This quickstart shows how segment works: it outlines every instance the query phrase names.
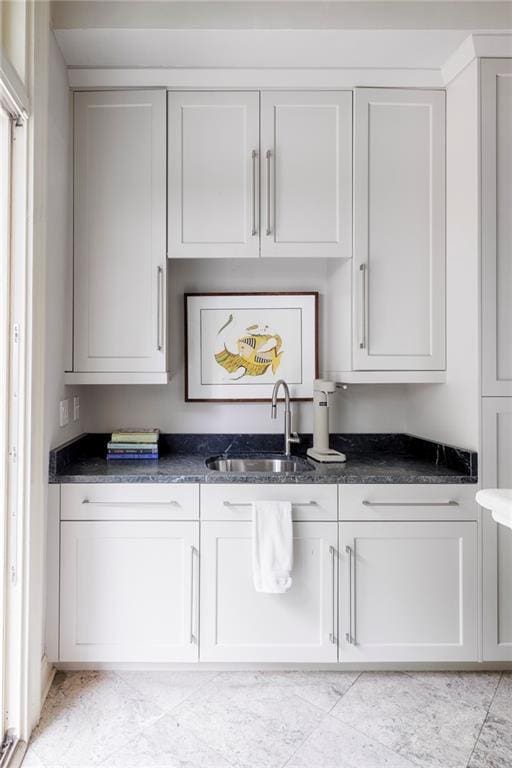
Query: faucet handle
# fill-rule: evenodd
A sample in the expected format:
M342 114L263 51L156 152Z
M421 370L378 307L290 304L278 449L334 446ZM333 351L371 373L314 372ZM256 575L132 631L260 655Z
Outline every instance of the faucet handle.
M289 439L289 442L297 444L301 442L301 439L297 432L292 432Z

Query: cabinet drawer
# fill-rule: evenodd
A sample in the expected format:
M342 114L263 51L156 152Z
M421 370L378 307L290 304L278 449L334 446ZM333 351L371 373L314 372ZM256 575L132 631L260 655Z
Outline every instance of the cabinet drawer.
M372 484L339 486L340 520L368 521L403 520L475 520L477 516L477 507L475 502L476 484L460 485L392 484Z
M61 490L61 520L182 520L197 519L199 515L199 485L192 484L63 484Z
M206 520L250 520L252 511L251 506L253 501L262 500L291 501L293 506L292 513L295 521L319 520L337 520L337 485L289 484L218 484L201 486L201 519Z

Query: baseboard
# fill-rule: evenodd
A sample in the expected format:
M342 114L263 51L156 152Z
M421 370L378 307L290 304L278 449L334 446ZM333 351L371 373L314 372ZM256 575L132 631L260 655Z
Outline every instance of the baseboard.
M45 654L43 655L41 662L41 707L42 707L46 699L55 675L56 669L51 662L49 662Z
M302 664L294 663L175 663L136 663L62 662L56 663L56 668L63 671L207 671L335 671L341 672L346 671L354 672L391 671L413 672L418 671L471 671L475 672L512 670L512 662L500 661L489 662L387 663L369 663L365 664L347 663Z

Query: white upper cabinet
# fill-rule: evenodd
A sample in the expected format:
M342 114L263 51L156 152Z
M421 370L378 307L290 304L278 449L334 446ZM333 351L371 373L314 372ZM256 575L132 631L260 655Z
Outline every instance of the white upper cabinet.
M354 195L353 329L353 369L372 371L402 371L441 370L445 368L445 93L440 91L385 89L357 89L355 99Z
M308 257L341 256L350 257L352 253L352 96L351 92L263 92L261 96L261 198L261 256L291 256Z
M169 176L168 257L352 256L352 94L347 92L173 92L169 94Z
M512 157L512 59L489 59L481 62L481 102L482 118L481 122L482 234L482 354L483 358L482 393L489 396L512 395Z
M149 91L85 92L75 94L74 279L74 372L67 375L67 380L76 382L121 383L135 380L140 383L167 381L165 218L166 184L166 130L165 91Z
M259 92L174 92L169 94L169 176L168 257L255 257L259 256Z

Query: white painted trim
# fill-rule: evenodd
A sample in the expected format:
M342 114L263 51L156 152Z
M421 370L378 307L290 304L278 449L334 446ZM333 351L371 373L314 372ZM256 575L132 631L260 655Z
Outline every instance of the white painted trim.
M193 68L70 68L68 70L70 87L74 89L127 88L156 88L161 87L178 90L183 89L266 89L270 90L295 89L337 89L370 86L375 87L396 87L433 88L444 87L440 69L412 69L372 68L362 69L342 68L320 69L253 69L245 68L235 69Z
M512 31L499 33L477 33L469 35L447 60L441 68L442 83L445 87L454 79L476 58L505 58L512 57Z
M20 78L0 45L0 100L11 116L26 119L30 111L30 106L29 99L24 86Z
M451 55L445 62L441 69L442 80L444 85L447 85L467 67L476 56L473 35L469 35L463 42Z
M57 670L47 659L46 655L43 655L41 662L41 707L43 706L48 694Z
M446 370L416 371L391 371L328 371L326 377L339 383L350 384L398 383L446 383Z
M47 541L45 563L46 561L46 597L45 604L46 608L45 627L45 654L49 663L59 660L59 604L60 582L60 510L61 486L56 484L49 484L48 489L47 512Z
M512 662L450 662L368 663L364 664L345 662L312 664L306 663L215 663L211 662L185 663L132 663L64 662L56 665L57 670L68 671L104 670L147 671L289 671L295 670L302 671L359 671L363 672L376 671L492 671L512 670Z
M166 372L64 372L64 384L69 385L86 384L168 384L171 378L170 374Z

